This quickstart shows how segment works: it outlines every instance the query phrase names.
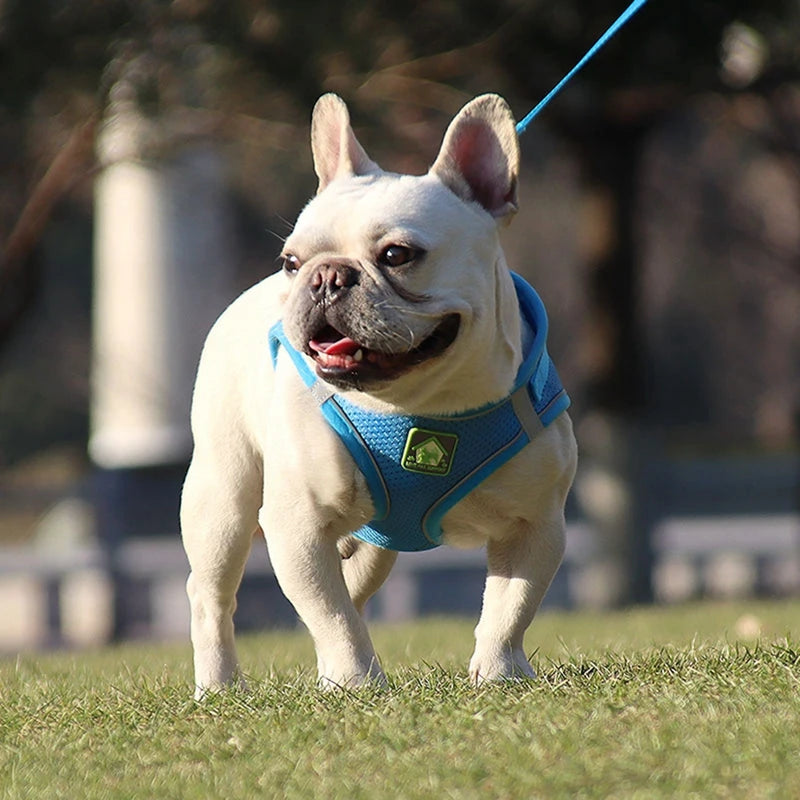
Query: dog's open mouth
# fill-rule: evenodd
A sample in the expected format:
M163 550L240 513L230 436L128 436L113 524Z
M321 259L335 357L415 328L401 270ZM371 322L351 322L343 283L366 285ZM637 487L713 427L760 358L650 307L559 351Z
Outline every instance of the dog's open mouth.
M316 362L318 374L328 382L348 388L358 388L370 381L392 379L410 368L442 353L453 343L459 331L460 319L459 314L450 314L444 318L429 336L417 347L406 352L390 353L368 348L328 325L314 335L308 344L309 352Z

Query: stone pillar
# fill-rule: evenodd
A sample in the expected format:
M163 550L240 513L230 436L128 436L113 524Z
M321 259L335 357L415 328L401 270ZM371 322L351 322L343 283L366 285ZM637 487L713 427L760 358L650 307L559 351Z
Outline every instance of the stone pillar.
M96 183L93 375L89 451L94 463L105 469L135 468L186 462L191 452L189 412L193 380L202 343L211 324L231 296L232 266L230 227L226 206L224 169L217 152L205 142L155 157L147 151L162 134L161 123L148 122L127 109L117 110L100 133L98 147L103 170Z

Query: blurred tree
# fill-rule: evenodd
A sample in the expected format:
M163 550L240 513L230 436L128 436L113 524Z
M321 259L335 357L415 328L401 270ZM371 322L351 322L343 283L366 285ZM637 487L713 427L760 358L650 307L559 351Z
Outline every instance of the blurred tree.
M293 124L304 123L310 106L323 88L334 88L356 97L358 118L375 124L375 139L388 136L414 143L420 107L433 106L450 115L470 92L494 89L511 95L523 113L573 65L625 6L618 0L596 2L509 0L503 2L434 0L326 3L321 0L102 0L76 0L55 4L46 0L5 0L0 13L0 126L17 123L19 131L49 124L48 136L62 141L103 99L122 63L144 53L184 70L214 70L218 91L196 96L196 108ZM764 88L796 75L798 6L790 0L735 0L731 2L665 3L654 0L633 20L626 31L585 70L542 120L572 141L580 152L588 181L604 189L613 208L615 247L598 258L595 273L599 308L609 309L607 324L612 340L608 374L598 377L598 399L625 407L635 401L636 390L632 303L635 267L631 222L640 145L655 116L685 92L722 87L719 58L725 32L734 21L749 26L766 44L770 58L758 79ZM44 170L39 159L52 158L52 148L34 138L20 155L26 167L15 188L30 186ZM153 111L172 102L167 69L152 87ZM9 286L2 314L11 318L30 291ZM1 265L7 283L32 284L19 268L20 253L13 265ZM10 228L8 202L0 217L0 235Z
M589 392L589 404L625 414L636 410L642 403L641 335L637 319L637 197L644 144L663 115L689 94L713 90L725 92L747 87L765 91L778 84L797 79L800 56L797 40L800 6L790 0L766 1L737 0L727 3L648 3L609 47L582 72L572 87L548 109L546 122L573 144L583 169L585 181L611 227L589 265L598 338L603 344ZM542 75L554 84L593 43L621 10L619 1L592 3L590 11L583 2L519 3L519 12L498 54L504 72L519 91L536 96L542 93ZM726 70L724 45L733 25L752 34L763 58L751 75L739 81Z
M235 138L242 154L238 177L243 192L262 205L310 193L305 129L311 104L322 90L336 90L348 96L368 147L378 155L398 149L410 153L397 168L419 166L421 152L431 155L436 126L420 124L435 112L446 118L472 93L495 90L508 96L521 117L576 61L625 7L626 0L600 0L591 4L574 0L424 0L327 3L322 0L46 0L3 0L0 10L0 195L0 344L10 335L35 292L36 244L47 214L87 162L87 151L67 145L95 113L101 113L119 74L140 59L152 77L137 99L146 113L176 112L176 141L199 132ZM800 10L793 0L742 0L671 3L652 0L537 121L571 142L582 163L584 177L611 228L594 254L591 269L598 340L604 343L593 380L593 401L622 412L636 407L641 386L635 297L637 293L635 207L643 141L657 118L688 93L708 90L773 92L776 86L797 78ZM35 224L20 241L20 198L33 198L50 164L66 148L74 162L63 181L52 182ZM176 97L171 76L202 74L193 97ZM747 71L747 35L762 60ZM797 154L797 137L788 127L781 141ZM265 162L275 166L268 184L263 179Z

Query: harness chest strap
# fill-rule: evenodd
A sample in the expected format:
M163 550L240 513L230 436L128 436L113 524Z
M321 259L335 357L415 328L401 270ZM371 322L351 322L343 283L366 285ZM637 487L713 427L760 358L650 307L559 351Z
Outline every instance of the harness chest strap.
M279 347L283 346L326 419L351 454L367 483L376 513L372 521L352 534L361 539L387 549L406 551L426 550L440 545L442 538L441 520L449 509L511 458L568 407L570 402L546 350L547 318L539 296L520 276L513 275L521 312L535 334L533 344L524 359L511 393L503 400L481 408L451 416L430 417L396 414L381 414L364 410L317 378L304 356L290 345L279 321L269 334L272 359L276 363Z

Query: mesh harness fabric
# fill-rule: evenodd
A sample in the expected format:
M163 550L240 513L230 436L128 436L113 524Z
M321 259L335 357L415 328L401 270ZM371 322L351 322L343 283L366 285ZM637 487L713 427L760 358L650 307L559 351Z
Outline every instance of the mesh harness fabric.
M304 356L291 346L279 321L269 330L271 358L276 365L280 346L285 349L306 386L318 402L323 415L349 451L366 480L376 513L370 522L353 533L359 539L393 551L422 551L442 544L442 519L448 510L517 453L571 404L546 349L547 317L540 297L524 279L512 272L521 313L533 333L533 342L519 369L513 389L505 399L474 410L448 416L425 417L416 415L384 414L364 410L320 381Z

